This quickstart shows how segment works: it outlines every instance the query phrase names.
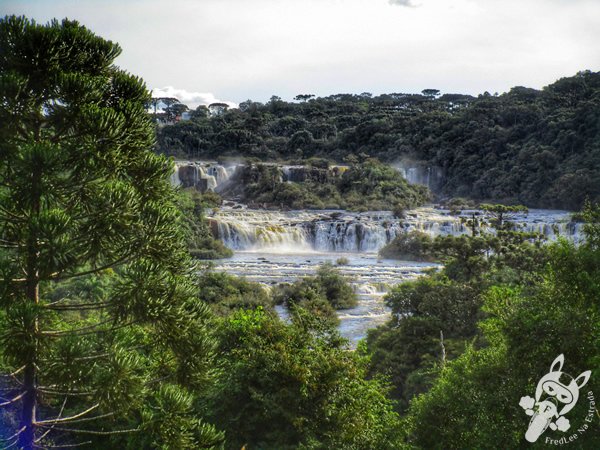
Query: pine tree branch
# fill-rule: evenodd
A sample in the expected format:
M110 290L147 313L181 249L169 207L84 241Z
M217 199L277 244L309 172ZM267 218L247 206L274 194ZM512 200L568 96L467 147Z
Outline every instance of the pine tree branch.
M4 446L3 449L4 450L5 450L9 449L13 447L19 443L19 441L17 438L12 444Z
M0 441L6 442L16 438L24 431L26 427L23 427L11 436L7 438L0 438Z
M34 443L40 442L41 441L54 429L54 425L48 429L44 434L34 441ZM61 418L64 411L68 397L66 396L64 400L58 415L58 418Z
M82 442L73 444L51 445L38 445L34 443L33 446L36 448L40 448L44 449L55 448L59 449L68 448L72 448L91 444L94 442L90 441L86 441Z
M99 329L88 331L84 328L79 330L65 331L44 331L40 333L48 337L76 336L82 336L97 333L101 333L110 332L133 325L141 321L137 320L129 322L117 326L113 326L109 328L105 329ZM110 322L110 320L94 326L94 328Z
M76 329L72 330L61 330L41 331L40 334L46 336L53 337L70 335L81 335L80 333L88 334L100 331L96 329L114 321L112 319L108 319L106 320L89 326Z
M113 267L124 263L131 258L131 254L118 259L115 261L99 267L92 269L72 274L60 276L58 274L54 274L49 277L48 276L48 280L61 281L73 278L94 274L96 273Z
M87 422L104 418L109 417L116 415L116 412L110 412L112 413L108 413L92 417L76 419L69 422L70 424L75 423Z
M68 310L88 310L103 309L110 306L113 303L109 302L101 302L97 303L93 302L89 302L85 303L79 303L64 305L55 306L45 305L42 306L43 308L53 310L59 311L63 310L67 311Z
M174 376L174 374L173 374L157 378L150 380L145 383L146 385L150 385L158 383L167 379L175 377Z
M26 395L27 391L24 391L16 397L13 398L13 399L6 402L0 403L0 407L7 406L19 400Z
M4 248L14 248L21 247L24 245L21 243L15 242L4 239L0 239L0 245L5 246L7 246Z
M128 429L109 431L98 431L94 430L76 429L57 427L55 429L59 431L62 431L76 433L84 433L96 435L113 435L129 433L135 432L139 432L141 430L138 428ZM47 426L41 425L42 428Z
M91 412L99 407L101 405L97 402L96 404L85 410L79 413L72 416L61 418L38 421L34 421L34 425L39 426L49 424L65 423L70 421L81 417Z
M86 361L108 357L112 355L112 353L105 352L87 356L70 358L69 361ZM130 351L137 350L148 347L150 343L131 347L124 348L126 347L122 347L119 349L126 351ZM47 358L42 361L61 361L64 359L58 358Z
M52 389L48 387L44 387L38 386L37 389L40 392L49 395L73 396L87 396L95 394L95 391L60 391Z
M15 222L17 222L21 223L27 221L28 217L21 217L8 210L8 209L0 205L0 211L12 218Z
M26 367L26 365L23 365L22 367L9 374L0 374L0 376L5 377L14 377L19 373L23 371Z
M43 305L42 306L46 307L55 305L61 303L65 301L72 300L72 299L68 297L64 297L60 299L53 302L47 303Z

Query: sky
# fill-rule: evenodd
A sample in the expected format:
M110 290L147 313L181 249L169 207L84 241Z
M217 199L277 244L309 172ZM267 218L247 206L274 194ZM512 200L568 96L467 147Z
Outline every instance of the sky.
M101 36L119 43L124 49L116 64L143 78L155 95L174 96L191 107L219 101L235 104L248 99L265 103L273 94L289 101L298 94L374 93L399 92L415 93L427 88L439 89L443 93L502 93L517 85L540 88L564 76L570 76L581 70L600 71L600 0L95 0L0 0L0 15L12 14L23 15L44 23L53 18L74 18Z

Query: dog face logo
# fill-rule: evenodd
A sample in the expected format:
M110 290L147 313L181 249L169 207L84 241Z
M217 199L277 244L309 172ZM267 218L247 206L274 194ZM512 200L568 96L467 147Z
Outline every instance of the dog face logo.
M564 364L564 355L560 354L553 362L548 373L541 378L536 386L535 399L528 396L522 397L519 404L532 418L525 436L526 440L534 443L549 426L552 430L567 431L571 426L565 416L576 404L579 398L579 391L588 381L591 375L589 370L582 373L575 379L561 370Z

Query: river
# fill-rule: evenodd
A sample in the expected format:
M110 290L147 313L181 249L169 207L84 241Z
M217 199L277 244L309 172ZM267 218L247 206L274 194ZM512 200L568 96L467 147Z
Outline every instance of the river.
M389 309L384 305L383 297L393 285L420 277L428 270L439 266L435 264L379 259L376 252L402 231L419 230L432 235L457 235L470 233L463 220L471 215L472 211L466 211L461 215L450 215L448 211L427 207L418 208L407 212L405 219L399 220L389 212L381 211L358 213L343 211L287 211L248 210L240 204L214 212L209 218L214 231L225 244L235 252L233 258L215 261L215 269L244 277L269 287L284 282L292 282L304 276L314 274L319 264L328 261L334 263L342 257L348 261L338 269L349 277L359 297L359 305L355 308L338 311L341 334L354 345L366 336L367 330L385 322L389 317ZM544 234L550 241L562 236L576 242L581 239L581 225L570 221L570 214L564 211L531 210L526 214L519 214L512 220L520 229ZM277 311L286 319L286 310L281 306Z

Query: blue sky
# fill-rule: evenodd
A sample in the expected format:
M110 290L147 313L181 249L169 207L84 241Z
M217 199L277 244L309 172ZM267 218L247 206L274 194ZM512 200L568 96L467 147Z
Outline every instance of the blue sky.
M563 76L568 76L585 69L600 70L600 0L118 0L0 0L0 14L22 14L43 22L55 17L76 19L103 37L119 42L124 50L117 63L124 68L144 78L150 88L160 89L164 94L175 95L192 106L219 100L237 103L247 99L266 102L272 94L289 99L300 93L323 95L344 92L418 92L425 88L436 88L444 92L480 93L484 91L503 92L516 84L539 88Z

